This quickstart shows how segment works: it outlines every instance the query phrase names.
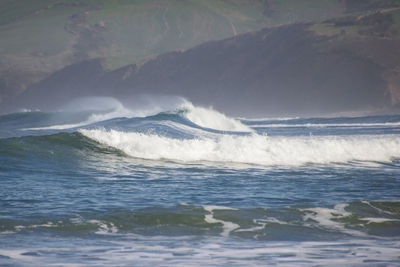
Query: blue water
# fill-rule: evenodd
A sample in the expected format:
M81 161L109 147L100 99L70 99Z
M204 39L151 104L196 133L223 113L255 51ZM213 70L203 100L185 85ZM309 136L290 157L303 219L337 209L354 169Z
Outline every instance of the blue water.
M197 107L188 102L146 110L129 110L113 100L106 109L71 109L48 113L33 111L0 116L0 266L7 266L239 266L286 265L290 266L333 265L369 266L383 265L400 266L400 115L360 117L269 119L233 119L209 108Z

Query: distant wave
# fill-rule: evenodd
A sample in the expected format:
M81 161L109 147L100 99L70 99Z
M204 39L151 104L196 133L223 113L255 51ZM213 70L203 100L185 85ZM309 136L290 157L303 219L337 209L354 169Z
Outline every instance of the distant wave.
M69 123L62 123L37 127L24 128L23 130L61 130L75 128L110 119L121 117L131 117L135 114L130 110L126 108L117 100L111 97L88 97L86 98L81 98L74 101L61 108L59 112L53 113L53 121L60 121L65 120L66 115L70 117L75 117L75 122Z
M129 118L136 117L144 117L164 112L179 114L200 127L224 131L230 131L253 132L251 128L245 125L238 120L229 117L211 108L207 108L195 106L190 102L180 97L173 106L169 105L155 104L151 107L143 109L129 109L125 107L116 99L109 97L92 97L77 100L71 103L64 108L61 113L84 113L81 111L88 111L85 116L77 117L78 122L70 123L63 123L37 127L22 128L25 130L62 130L81 127L95 123L112 119L125 117ZM162 109L166 107L171 109Z
M285 124L281 123L277 124L266 123L252 124L251 126L255 128L260 128L264 127L268 128L287 127L309 127L309 128L313 127L317 128L318 127L356 127L354 128L363 127L396 127L400 126L400 122L385 122L383 123L315 123L293 124Z

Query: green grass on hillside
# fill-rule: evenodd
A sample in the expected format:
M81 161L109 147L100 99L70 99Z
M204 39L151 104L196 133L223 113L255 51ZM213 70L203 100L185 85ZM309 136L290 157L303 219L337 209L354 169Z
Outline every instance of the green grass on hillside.
M26 60L42 60L51 68L56 55L58 61L65 55L86 55L90 58L99 57L105 58L105 66L111 70L124 65L142 61L168 51L183 50L211 40L217 40L268 26L333 17L344 14L346 6L342 0L169 0L0 0L0 54L15 58L22 57ZM357 29L350 27L337 27L327 24L316 24L312 29L321 34L329 35L341 33L343 29L348 33L355 33ZM71 15L87 11L75 29L80 33L79 38L66 31L65 26L72 21ZM392 0L365 0L352 7L389 3ZM396 25L400 25L400 15L395 11L394 16ZM68 65L72 60L64 60Z
M299 21L310 21L321 18L326 18L336 16L343 14L344 11L342 3L340 1L330 0L321 0L317 1L313 0L281 0L279 1L275 1L275 3L270 9L277 10L270 15L276 21L280 23L289 23Z
M123 64L132 63L132 59L136 58L140 61L151 56L170 51L186 49L210 40L216 40L226 38L240 33L259 29L267 25L266 19L262 14L262 2L258 0L232 1L221 1L209 0L199 1L189 0L185 1L173 0L166 1L154 0L136 0L134 1L106 1L101 9L90 13L88 17L88 22L93 25L103 25L106 30L106 38L112 42L111 47L106 56L109 61L108 68L115 68Z
M396 9L398 10L395 10L391 12L394 23L394 24L396 27L400 27L400 9Z
M25 56L33 54L49 56L62 53L71 42L73 37L72 34L64 30L64 26L70 15L85 10L81 7L69 7L56 7L40 11L40 13L35 16L25 18L14 23L2 25L0 27L1 38L0 51L7 54Z
M25 17L33 14L37 11L47 8L53 4L60 1L54 0L45 0L35 1L21 0L17 1L13 0L0 0L0 25L9 22L11 22L16 19Z
M360 30L360 27L356 26L344 26L338 27L340 26L336 26L332 23L328 23L323 22L319 23L316 23L312 25L309 29L320 35L329 36L337 35L342 34L353 35L357 35L359 30Z

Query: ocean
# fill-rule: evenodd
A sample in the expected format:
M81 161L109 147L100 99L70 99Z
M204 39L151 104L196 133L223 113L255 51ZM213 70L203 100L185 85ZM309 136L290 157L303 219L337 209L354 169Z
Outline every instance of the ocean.
M197 106L183 99L139 109L128 109L116 100L109 98L93 98L79 101L55 112L27 111L0 116L0 266L298 266L400 266L400 115L351 117L307 118L265 118L267 114L260 114L258 119L229 117L214 109Z

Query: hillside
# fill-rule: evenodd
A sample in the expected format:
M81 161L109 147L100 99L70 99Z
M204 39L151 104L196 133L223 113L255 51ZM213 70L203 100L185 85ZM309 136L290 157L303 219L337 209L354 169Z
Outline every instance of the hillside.
M116 96L128 103L133 102L138 95L147 94L180 95L204 105L210 105L236 115L264 114L269 115L306 115L356 111L390 112L399 107L400 98L400 8L390 9L340 17L305 23L297 23L267 28L218 41L212 41L184 51L177 51L163 54L142 65L131 64L113 71L103 69L101 60L93 60L69 66L32 86L19 99L19 106L35 108L55 108L63 102L79 96L102 95ZM50 104L46 97L53 99Z
M117 89L124 97L142 92L156 92L183 95L204 104L210 104L234 114L306 115L341 112L346 111L387 111L400 106L400 9L389 10L325 20L315 23L302 23L270 28L221 41L208 43L182 53L172 53L159 57L140 68L134 75L120 82Z
M44 79L53 73L70 65L101 57L101 67L108 72L130 64L142 65L147 61L163 53L173 51L183 51L207 41L224 39L243 33L260 29L264 27L338 16L345 14L398 6L400 1L392 0L231 0L206 0L202 1L188 0L112 0L36 0L0 0L0 110L28 87Z

